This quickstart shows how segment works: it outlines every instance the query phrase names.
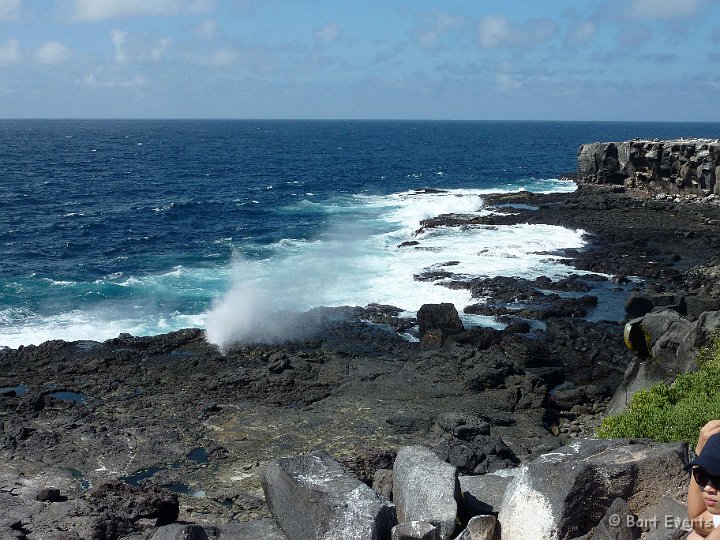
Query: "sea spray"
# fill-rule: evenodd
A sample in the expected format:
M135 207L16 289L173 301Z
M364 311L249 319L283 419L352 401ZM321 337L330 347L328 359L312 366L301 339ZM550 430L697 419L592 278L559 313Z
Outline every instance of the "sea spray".
M453 190L441 192L420 191L399 193L384 197L357 197L353 212L341 213L326 221L327 229L312 240L284 239L276 243L269 258L261 260L238 258L232 267L229 289L214 305L205 318L208 339L225 350L234 342L279 342L311 336L321 327L318 318L302 314L316 307L363 306L374 303L394 306L413 313L426 303L452 302L460 312L472 301L470 289L442 286L449 279L423 280L422 273L451 268L453 279L460 280L481 276L511 275L532 278L540 276L563 277L571 271L560 256L548 253L559 249L582 247L584 232L548 225L521 225L482 227L438 227L418 232L421 220L443 213L484 215L490 211L483 209L483 200L476 190ZM402 242L415 239L420 245L403 247Z
M286 240L281 242L285 255L259 261L237 257L231 271L232 276L230 289L205 317L206 334L209 341L219 346L224 351L234 342L252 342L275 343L309 337L316 333L321 323L319 317L304 313L314 307L341 305L335 292L342 281L352 275L352 266L360 255L362 243L357 240L370 234L368 226L361 223L345 223L322 235L322 239L313 242Z

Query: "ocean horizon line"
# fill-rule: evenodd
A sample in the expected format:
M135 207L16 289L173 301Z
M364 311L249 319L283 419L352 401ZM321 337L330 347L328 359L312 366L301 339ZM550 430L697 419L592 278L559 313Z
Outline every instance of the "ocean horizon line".
M87 121L140 122L145 121L178 122L200 121L211 122L317 122L329 123L342 122L375 123L391 122L398 123L479 123L497 124L501 123L514 124L522 123L545 124L553 123L576 124L602 124L606 125L625 124L686 124L705 125L720 124L720 120L710 121L686 120L639 120L627 119L619 120L563 119L468 119L446 118L289 118L259 117L255 118L233 117L1 117L0 122L37 121L61 121L76 122Z

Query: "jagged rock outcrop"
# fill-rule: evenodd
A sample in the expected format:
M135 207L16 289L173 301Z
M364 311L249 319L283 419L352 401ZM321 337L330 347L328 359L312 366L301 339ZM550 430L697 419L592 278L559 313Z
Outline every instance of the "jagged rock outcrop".
M678 443L666 444L618 439L602 440L584 439L544 455L522 467L507 487L498 518L501 525L503 540L568 540L588 533L599 524L617 498L624 499L631 511L638 515L656 516L659 499L666 494L677 496L687 489L687 474L683 469L688 446Z
M423 304L417 313L417 318L419 329L419 335L421 342L422 348L434 348L442 345L448 336L462 332L464 328L456 308L452 303L442 303L438 304Z
M601 142L581 145L578 152L578 181L587 183L623 185L655 192L707 194L711 193L720 194L720 186L716 186L720 171L720 140L704 139L679 139L666 141L654 140L634 140L622 142Z

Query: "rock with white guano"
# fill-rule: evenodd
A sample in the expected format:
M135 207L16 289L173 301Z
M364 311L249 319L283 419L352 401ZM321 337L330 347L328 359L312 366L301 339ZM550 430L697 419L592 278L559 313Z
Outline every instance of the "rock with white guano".
M456 467L441 460L429 449L421 446L408 446L400 449L395 460L393 472L393 496L400 522L417 521L425 521L437 527L439 531L439 539L444 540L449 539L455 529L458 508L456 498L459 493Z
M397 522L394 505L342 468L340 464L324 451L318 450L301 456L279 459L270 463L262 475L262 483L266 501L277 522L290 540L382 540L390 536L391 529Z
M518 473L508 485L498 516L503 540L569 540L586 534L601 521L615 499L619 497L627 501L629 509L637 515L644 515L647 510L655 507L659 498L667 493L687 489L687 473L682 469L688 446L680 443L653 443L646 440L610 439L606 440L584 439L543 455L519 469Z

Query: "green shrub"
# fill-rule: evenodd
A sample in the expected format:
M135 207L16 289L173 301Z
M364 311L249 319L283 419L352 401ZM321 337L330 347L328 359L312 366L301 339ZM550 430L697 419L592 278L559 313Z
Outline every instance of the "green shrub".
M711 419L720 419L720 335L716 334L712 341L712 345L701 350L697 359L698 371L680 374L672 384L658 383L649 388L638 391L632 398L625 412L605 418L597 432L598 437L609 438L648 438L662 442L685 441L694 444L697 440L700 428Z

